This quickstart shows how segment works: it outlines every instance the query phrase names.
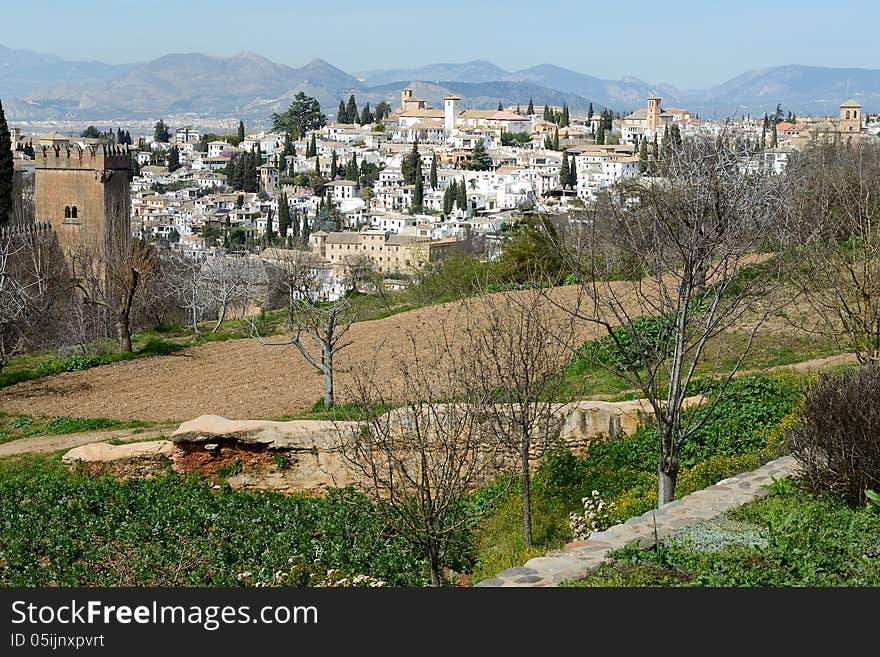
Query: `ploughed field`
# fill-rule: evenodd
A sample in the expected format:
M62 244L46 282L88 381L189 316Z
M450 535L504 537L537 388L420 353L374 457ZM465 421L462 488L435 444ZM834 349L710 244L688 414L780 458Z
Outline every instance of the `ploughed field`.
M180 421L204 414L215 414L230 418L268 418L299 413L310 409L323 395L322 377L291 345L283 347L265 346L252 339L239 339L202 345L169 355L127 361L17 384L0 391L0 410L9 413L45 416L100 417L124 420ZM473 300L425 307L382 319L354 324L347 335L352 344L336 356L336 402L353 401L349 390L353 372L365 367L393 388L400 376L395 364L401 353L411 352L408 335L414 335L416 348L427 356L442 326L453 337L476 311ZM578 285L552 289L553 299L560 304L576 304ZM595 328L583 324L578 339L586 339L597 333ZM564 312L553 309L562 319ZM523 293L509 292L500 295L515 295Z

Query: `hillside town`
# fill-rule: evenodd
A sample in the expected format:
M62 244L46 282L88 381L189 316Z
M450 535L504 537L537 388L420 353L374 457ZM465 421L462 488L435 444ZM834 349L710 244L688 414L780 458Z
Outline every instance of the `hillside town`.
M551 651L564 639L578 651L605 638L619 653L636 627L674 626L675 638L656 633L654 651L706 650L714 637L748 630L756 652L790 652L799 639L815 653L816 628L833 628L835 645L871 646L874 607L842 590L880 587L880 75L872 40L880 9L865 2L840 19L817 2L775 8L759 2L589 6L582 3L315 4L266 1L116 3L11 3L0 47L0 591L10 648L107 648L111 651L246 655L272 644L326 653L420 651L442 628L495 652ZM614 589L703 589L726 603L729 588L751 613L735 618L695 593L676 593L661 615L650 598L620 611ZM499 593L494 604L433 589L512 588L566 589L565 598L529 607L527 628L507 628L523 607L514 596ZM590 608L617 623L591 624ZM835 604L809 598L834 588ZM784 609L772 590L790 589ZM386 593L329 591L386 587Z
M374 270L403 286L410 275L453 252L480 253L491 259L502 253L504 233L533 211L560 213L583 208L622 180L660 178L666 149L693 135L721 136L747 144L753 156L745 166L780 174L793 154L815 139L873 139L880 131L880 124L851 99L841 103L839 117L797 117L778 108L774 116L706 120L681 108L664 107L660 96L650 95L644 107L622 116L608 108L578 116L565 107L536 105L533 100L492 110L464 109L459 95L446 95L443 108L433 108L407 87L400 92L399 106L358 107L354 94L329 118L313 99L300 93L287 112L273 116L273 128L247 131L241 122L237 134L212 135L190 125L170 126L158 121L153 134L134 137L123 129L102 133L91 126L78 137L53 133L32 136L11 125L17 170L25 177L33 173L35 154L123 146L131 157L130 212L132 234L171 249L207 257L231 251L248 252L264 258L308 256L323 280L321 297L333 300L346 290L346 272L354 258L366 259ZM36 221L51 221L50 217L35 216Z

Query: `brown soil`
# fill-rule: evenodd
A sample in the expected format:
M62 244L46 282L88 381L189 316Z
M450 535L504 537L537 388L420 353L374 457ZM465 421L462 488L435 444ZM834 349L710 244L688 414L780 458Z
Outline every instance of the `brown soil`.
M279 347L262 346L256 340L242 339L203 345L165 356L120 362L79 372L72 372L8 387L0 393L0 408L5 412L47 416L104 417L123 420L137 419L182 421L204 414L214 414L233 419L264 419L300 413L311 408L323 393L321 376L301 356L293 346ZM409 349L408 335L413 334L417 348L427 354L430 349L430 339L435 337L442 326L454 336L456 329L462 329L468 316L473 317L473 309L460 302L422 308L379 320L354 324L348 335L352 345L337 355L336 400L341 403L353 399L348 390L354 369L375 367L375 378L393 387L399 380L395 353ZM578 291L577 285L552 290L553 299L560 304L575 304ZM596 329L585 328L581 338Z

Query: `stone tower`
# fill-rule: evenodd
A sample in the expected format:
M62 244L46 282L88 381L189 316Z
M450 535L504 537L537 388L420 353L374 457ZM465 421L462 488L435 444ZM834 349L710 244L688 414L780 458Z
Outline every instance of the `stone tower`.
M65 259L69 262L78 249L87 248L97 257L128 243L131 234L130 217L130 157L126 147L97 145L83 149L54 146L38 148L35 153L34 186L34 215L36 221L49 223L56 233Z
M459 115L459 104L461 97L454 94L449 94L444 99L444 127L446 136L448 137L455 131L455 122Z
M401 101L400 112L406 111L408 102L413 98L413 90L409 88L401 89Z
M654 94L653 94L648 97L648 101L646 119L646 124L647 130L656 133L661 123L661 119L660 116L662 111L661 106L661 98Z
M862 116L860 104L854 100L850 99L840 105L839 126L840 133L854 134L858 134L861 129Z

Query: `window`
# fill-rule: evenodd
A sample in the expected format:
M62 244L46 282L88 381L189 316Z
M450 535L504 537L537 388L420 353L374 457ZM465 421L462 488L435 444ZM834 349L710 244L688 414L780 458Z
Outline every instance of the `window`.
M850 119L850 113L848 109L846 112L846 117L844 118L849 119Z

